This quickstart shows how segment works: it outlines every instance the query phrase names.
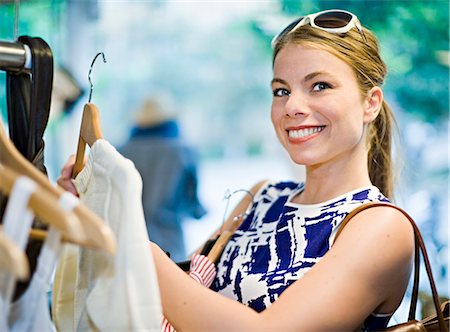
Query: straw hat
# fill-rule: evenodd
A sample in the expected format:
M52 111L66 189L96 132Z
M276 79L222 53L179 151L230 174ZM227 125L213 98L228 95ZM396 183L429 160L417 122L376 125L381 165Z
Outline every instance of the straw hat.
M175 120L176 116L173 108L168 98L158 97L159 98L153 97L147 99L136 113L134 119L135 124L139 127L145 127L158 125L171 120Z

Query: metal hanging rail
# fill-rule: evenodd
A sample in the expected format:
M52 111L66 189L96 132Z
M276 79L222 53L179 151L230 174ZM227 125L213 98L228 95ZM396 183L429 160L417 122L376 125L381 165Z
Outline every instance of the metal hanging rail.
M0 41L0 70L7 71L19 71L23 69L31 69L31 51L29 47L19 42L10 42Z

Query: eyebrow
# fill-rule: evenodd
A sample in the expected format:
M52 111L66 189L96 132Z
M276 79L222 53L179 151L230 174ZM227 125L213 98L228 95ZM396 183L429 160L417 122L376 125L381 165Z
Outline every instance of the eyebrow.
M284 80L279 78L273 78L271 81L271 85L275 83L278 83L286 85L288 83Z
M305 76L306 77L302 80L305 82L306 82L313 79L318 76L322 75L326 75L328 73L321 71L317 71L319 72L313 72Z
M323 71L316 71L318 72L313 72L309 74L304 77L303 82L307 82L313 79L318 76L323 75L328 75L328 73ZM271 80L271 84L277 83L284 84L286 85L287 83L286 81L280 78L274 78Z

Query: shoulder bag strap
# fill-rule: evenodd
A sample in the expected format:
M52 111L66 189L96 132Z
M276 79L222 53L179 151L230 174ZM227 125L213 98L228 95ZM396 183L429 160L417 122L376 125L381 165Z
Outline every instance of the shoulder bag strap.
M395 208L404 214L411 224L413 228L415 237L415 249L414 272L414 277L412 295L408 320L414 320L415 317L418 295L419 275L420 259L419 249L422 253L422 254L431 290L440 328L442 331L446 330L443 314L440 308L440 304L436 286L434 280L432 273L431 266L422 236L418 227L409 214L399 207L390 203L384 202L369 202L357 207L348 214L342 222L338 230L334 241L336 241L341 232L351 219L358 213L369 208L382 206Z

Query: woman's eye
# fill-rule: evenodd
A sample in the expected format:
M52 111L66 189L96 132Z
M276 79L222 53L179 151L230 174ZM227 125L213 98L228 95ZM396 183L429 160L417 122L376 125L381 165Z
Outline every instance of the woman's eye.
M324 82L318 82L313 85L313 87L312 91L319 91L331 88L331 87L328 83Z
M278 88L273 90L273 95L274 97L278 97L289 96L290 95L289 91L283 88Z

